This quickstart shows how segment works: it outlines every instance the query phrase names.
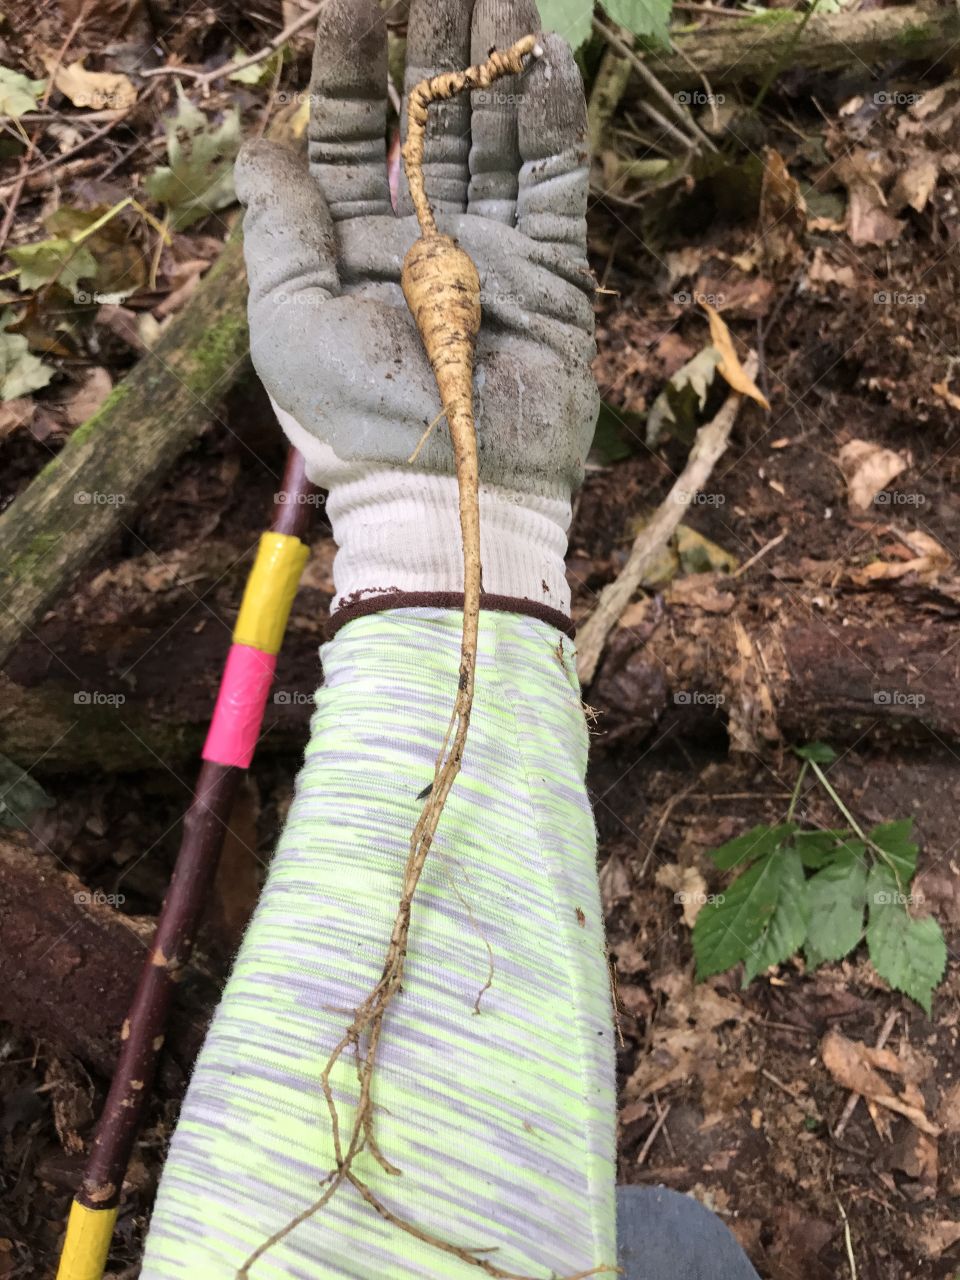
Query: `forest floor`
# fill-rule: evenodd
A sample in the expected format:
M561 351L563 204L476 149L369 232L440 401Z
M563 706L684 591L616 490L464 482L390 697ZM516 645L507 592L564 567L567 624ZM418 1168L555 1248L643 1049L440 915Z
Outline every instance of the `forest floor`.
M568 563L576 619L583 620L626 559L634 533L669 490L690 445L684 426L645 444L643 420L671 377L708 342L703 298L721 312L741 352L757 350L770 413L748 404L669 561L621 621L586 699L597 712L588 782L599 827L601 884L619 1001L620 1178L687 1190L724 1217L766 1280L951 1280L960 1273L960 701L950 701L958 665L960 594L960 292L957 267L960 92L943 66L918 85L897 68L777 83L758 109L724 117L720 161L654 194L598 182L590 213L591 257L599 280L597 376L607 407L576 510ZM141 934L159 911L245 572L281 476L284 448L264 395L249 375L189 452L13 657L6 675L31 696L72 695L76 708L59 741L31 742L28 718L3 722L1 750L30 771L52 801L10 838L51 857L107 896ZM947 936L948 968L929 1015L880 979L863 952L811 971L798 956L741 987L738 970L695 983L690 902L723 889L709 850L757 825L783 822L801 765L788 748L819 738L838 753L828 777L862 825L913 818L921 855L913 892ZM138 273L133 293L90 310L43 288L8 296L32 345L57 372L50 386L0 404L0 502L10 502L137 358L215 258L227 230L226 211L203 216L159 252L148 223L128 210L114 218L113 271ZM58 1047L55 1026L42 1036L5 1023L0 1028L0 1280L52 1276L65 1217L106 1083L103 1073ZM304 746L330 597L334 544L320 508L258 756L238 804L187 993L204 1017L211 1010L281 829ZM12 246L56 232L56 211L112 208L164 154L172 82L152 79L151 100L46 182L23 189ZM174 1071L162 1078L131 1172L108 1274L132 1280L183 1081ZM837 1032L878 1069L910 1115L860 1101L842 1126L850 1092L824 1059L824 1036ZM804 218L779 217L760 180L773 147L807 201ZM174 51L194 64L234 49L216 21L179 26ZM215 122L235 104L249 133L261 119L269 87L237 85L200 105ZM858 507L846 448L853 442L889 476ZM804 821L832 828L839 820L829 796L807 779L798 798ZM40 76L35 51L0 30L0 62ZM773 688L765 691L762 658L775 648L786 657ZM75 697L87 690L115 695L105 719ZM48 5L35 27L53 47L58 11ZM282 82L303 83L306 55L301 45ZM0 153L0 184L18 173L18 152ZM96 56L106 38L84 28L78 44ZM247 48L263 44L264 32L238 18ZM887 1057L868 1055L884 1031ZM927 698L897 701L908 684Z

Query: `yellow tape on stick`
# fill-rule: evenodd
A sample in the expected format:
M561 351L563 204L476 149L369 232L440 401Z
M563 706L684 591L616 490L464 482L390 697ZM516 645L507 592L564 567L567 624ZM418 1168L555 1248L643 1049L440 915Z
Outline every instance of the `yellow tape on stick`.
M71 1207L65 1241L58 1268L56 1280L102 1280L103 1274L118 1213L118 1208L92 1209L73 1200Z
M233 634L234 643L252 647L271 655L277 654L280 649L289 614L303 568L309 555L309 548L294 536L267 531L261 538L255 563L249 578Z

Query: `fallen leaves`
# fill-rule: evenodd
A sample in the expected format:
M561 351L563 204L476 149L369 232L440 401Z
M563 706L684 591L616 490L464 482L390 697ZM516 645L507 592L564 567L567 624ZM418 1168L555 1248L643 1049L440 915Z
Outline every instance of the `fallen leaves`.
M43 80L33 80L10 68L0 65L0 117L9 117L17 119L26 112L33 110L47 83Z
M41 360L30 352L27 339L22 335L8 332L6 327L12 322L12 316L8 313L4 316L0 315L0 401L15 400L50 383L54 371L43 364Z
M803 256L806 228L807 206L798 183L790 174L782 156L774 148L766 148L764 155L764 166L759 209L759 230L764 258L769 268L786 265L788 268Z
M870 511L878 494L885 490L892 480L912 465L912 459L908 453L898 453L862 439L853 439L840 450L838 462L847 484L849 506L853 511L862 512Z
M929 1064L912 1052L900 1057L888 1048L877 1048L849 1039L833 1027L823 1038L820 1045L821 1058L828 1071L841 1086L858 1094L867 1101L903 1116L924 1134L936 1137L942 1130L925 1115L923 1098L917 1086L929 1069ZM902 1077L902 1091L898 1095L882 1076L881 1071Z
M126 111L137 102L137 91L131 80L123 73L96 72L87 70L80 59L68 66L58 65L56 59L51 57L46 62L48 71L52 74L54 86L77 107L95 110L107 110Z
M178 83L178 110L166 121L168 165L156 168L145 180L145 188L151 196L167 206L173 228L181 231L206 214L225 207L234 201L233 163L240 145L240 116L236 107L226 112L220 126L212 126L205 115L194 106Z
M870 245L882 245L899 238L904 225L889 213L881 182L890 176L891 166L888 158L877 151L867 151L862 148L855 148L835 165L836 176L848 190L848 203L846 221L846 231L852 243L859 246Z
M770 404L755 383L745 372L734 349L733 340L728 327L714 308L705 300L700 302L708 317L712 343L721 356L716 368L733 390L752 399L769 411Z

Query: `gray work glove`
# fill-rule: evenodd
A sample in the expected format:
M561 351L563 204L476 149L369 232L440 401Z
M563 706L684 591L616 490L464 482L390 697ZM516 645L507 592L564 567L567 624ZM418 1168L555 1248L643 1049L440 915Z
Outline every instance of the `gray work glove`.
M403 257L419 231L402 181L399 217L391 209L385 154L387 47L382 13L374 0L328 0L318 19L310 102L309 165L283 147L264 142L247 143L237 163L237 190L247 209L244 224L252 357L287 434L306 456L309 476L331 490L331 514L335 488L388 468L406 494L412 475L425 477L430 511L448 502L426 477L453 479L453 454L445 422L436 427L411 468L407 460L439 410L438 389L399 285ZM483 317L474 375L481 480L490 494L502 489L511 505L533 510L539 533L525 527L517 536L551 541L543 588L529 584L532 564L519 577L508 563L484 569L485 588L564 610L553 532L542 524L567 526L570 492L580 484L599 402L590 366L593 355L593 283L586 261L586 110L580 76L569 47L557 36L542 40L546 55L521 76L496 82L489 90L432 107L425 166L426 185L442 230L456 237L476 262L481 280ZM408 31L406 88L430 75L479 61L540 25L533 0L412 0ZM349 596L389 590L456 590L456 558L440 567L420 548L416 567L369 563L370 547L338 559L336 608ZM366 490L357 499L369 518L376 496ZM518 549L493 551L485 559L509 561Z

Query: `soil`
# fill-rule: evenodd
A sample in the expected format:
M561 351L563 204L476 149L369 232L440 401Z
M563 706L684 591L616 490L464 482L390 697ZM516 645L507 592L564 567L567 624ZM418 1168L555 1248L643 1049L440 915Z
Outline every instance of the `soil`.
M845 86L778 84L748 129L724 137L725 170L679 183L645 200L599 185L589 215L594 268L607 291L598 300L598 382L620 425L617 460L592 454L571 537L568 566L579 621L624 562L639 522L665 497L690 447L682 432L646 447L640 422L670 377L706 343L706 321L690 295L713 298L741 350L758 349L770 414L751 403L741 410L729 449L684 523L707 540L696 586L732 596L716 619L702 607L703 629L772 627L787 608L836 638L855 599L859 620L927 619L949 655L960 528L957 351L957 96L943 70L922 87L939 105L926 117L895 109L863 114L876 73ZM614 704L603 666L586 698L596 713L588 783L598 822L602 890L619 1001L620 1179L665 1184L694 1194L728 1222L765 1280L952 1280L960 1270L960 888L958 739L922 722L905 738L887 716L838 725L831 783L863 824L913 816L921 849L917 886L946 933L950 962L928 1018L914 1002L888 989L860 952L810 973L797 958L741 987L738 971L695 985L690 930L671 884L672 868L696 870L712 892L724 884L707 851L756 824L782 821L800 764L775 730L735 741L722 704L693 720L668 710L646 719ZM105 733L126 742L127 761L101 766L103 728L80 703L64 739L21 759L55 802L32 819L28 840L107 896L136 929L150 930L173 864L197 755L254 542L271 505L285 450L263 394L248 377L170 476L12 658L6 674L35 697L112 689L126 698ZM67 1210L107 1082L104 1072L18 1025L0 1025L0 1280L53 1276ZM209 1015L282 826L303 747L330 595L333 546L321 507L312 536L313 559L294 609L261 748L233 817L225 860L188 984L191 1006ZM830 1030L872 1046L894 1013L887 1048L923 1058L918 1089L940 1136L923 1144L909 1118L870 1111L861 1099L838 1137L848 1094L823 1062L822 1039ZM107 1274L132 1280L183 1081L182 1071L162 1075L130 1174ZM21 490L71 430L57 406L40 394L35 415L0 439L4 502ZM743 195L746 168L763 146L777 147L808 198L807 226L775 240L759 194ZM857 439L904 456L886 502L853 511L839 453ZM635 655L648 680L658 643L649 612L611 636L610 653ZM928 199L898 205L892 188L922 150L937 170ZM876 240L879 209L902 222L895 237L870 244L851 216L855 193ZM810 785L799 806L808 821L836 825L830 799ZM646 609L671 611L674 571L645 591ZM208 29L182 47L194 60L210 53ZM858 578L869 566L909 563L908 572ZM205 219L190 237L223 238L217 219ZM131 357L119 350L103 363L119 378Z

